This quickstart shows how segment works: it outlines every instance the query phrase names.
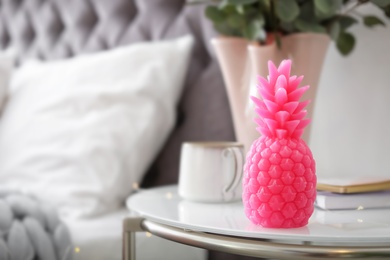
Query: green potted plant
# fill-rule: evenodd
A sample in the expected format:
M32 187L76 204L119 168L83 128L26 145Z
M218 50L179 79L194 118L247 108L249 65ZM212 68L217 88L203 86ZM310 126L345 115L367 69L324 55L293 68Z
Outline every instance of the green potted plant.
M253 85L257 75L265 76L267 71L267 61L272 60L277 63L284 59L289 58L293 60L292 74L306 76L301 84L310 85L309 91L305 94L305 98L314 101L325 55L330 41L334 40L338 49L342 55L349 55L355 46L355 36L347 30L356 23L361 22L369 28L386 24L380 18L374 15L361 15L358 8L370 2L383 11L386 17L390 17L390 0L220 0L206 1L210 4L205 9L205 13L221 36L212 40L223 75L231 108L237 140L243 142L247 150L254 139L258 136L253 119L255 115L251 112L253 105L249 100L249 96L253 94ZM310 128L303 134L303 139L309 141ZM312 117L313 105L308 105L309 117ZM198 0L194 2L206 2Z
M355 37L347 30L353 25L361 21L369 28L379 25L386 25L378 16L372 15L362 15L358 13L359 7L370 2L374 4L383 11L386 16L390 18L390 0L358 0L354 1L348 0L225 0L221 1L213 1L220 3L217 5L208 5L204 13L213 23L216 30L224 35L242 37L252 41L257 41L263 44L271 43L275 40L280 47L282 36L300 32L327 33L336 43L336 45L341 54L346 55L352 51L355 43Z

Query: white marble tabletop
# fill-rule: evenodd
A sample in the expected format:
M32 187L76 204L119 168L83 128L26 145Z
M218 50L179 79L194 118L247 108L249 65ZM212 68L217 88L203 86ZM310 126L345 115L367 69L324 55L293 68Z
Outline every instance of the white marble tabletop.
M343 210L327 211L316 209L307 226L293 229L272 229L254 225L245 217L242 203L239 201L231 203L200 203L183 200L177 193L177 186L167 186L148 190L143 190L129 197L127 201L128 208L143 217L156 222L190 230L235 236L265 239L292 244L305 242L322 245L344 245L355 246L371 244L377 246L390 245L390 209Z

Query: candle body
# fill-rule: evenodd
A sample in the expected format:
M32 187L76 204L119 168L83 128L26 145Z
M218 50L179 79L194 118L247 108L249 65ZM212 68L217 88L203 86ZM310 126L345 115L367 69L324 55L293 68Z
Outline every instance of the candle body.
M262 136L253 143L247 155L246 162L244 167L243 190L243 199L246 216L255 224L265 227L278 228L289 228L300 227L306 225L314 209L314 203L316 195L316 186L315 163L310 149L302 139L289 138L281 139Z

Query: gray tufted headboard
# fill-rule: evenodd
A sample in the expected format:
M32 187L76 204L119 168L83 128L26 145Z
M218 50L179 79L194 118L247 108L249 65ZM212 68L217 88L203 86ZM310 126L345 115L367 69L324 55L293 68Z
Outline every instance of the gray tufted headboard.
M189 33L195 36L196 44L192 58L184 92L177 110L178 114L176 127L148 172L143 183L144 187L174 183L177 182L180 146L183 141L194 140L233 140L234 136L228 103L218 65L214 57L208 40L214 33L211 25L203 16L203 6L186 6L182 0L48 0L0 0L0 50L12 46L18 51L20 62L30 57L39 58L44 60L59 59L87 52L93 52L141 41L154 41L160 39L174 38Z

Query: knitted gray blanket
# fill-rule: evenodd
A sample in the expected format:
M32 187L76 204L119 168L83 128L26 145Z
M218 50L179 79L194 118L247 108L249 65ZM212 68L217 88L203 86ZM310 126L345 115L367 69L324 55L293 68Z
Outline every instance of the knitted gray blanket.
M0 260L72 260L73 250L68 229L60 220L56 210L52 207L25 195L3 191L0 190Z

